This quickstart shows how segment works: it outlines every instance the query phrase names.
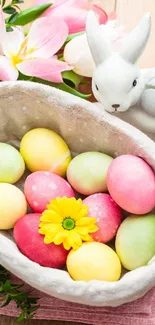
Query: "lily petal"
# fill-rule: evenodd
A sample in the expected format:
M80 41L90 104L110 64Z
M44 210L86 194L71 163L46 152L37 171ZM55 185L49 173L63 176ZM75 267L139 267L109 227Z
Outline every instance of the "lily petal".
M89 12L85 9L75 8L70 8L72 9L65 7L67 8L60 8L59 11L56 7L57 10L51 11L50 17L56 17L64 20L68 26L69 30L69 34L84 31L86 26L86 20L88 13Z
M5 42L6 36L6 30L4 17L1 5L0 8L0 46L3 53L5 54L4 51L4 45L6 41Z
M19 75L17 68L13 66L12 62L8 58L4 56L0 56L0 81L16 81L18 78L18 73Z
M103 24L107 23L108 19L108 17L106 13L101 7L99 4L95 4L93 5L92 3L91 8L98 16L100 25L101 24Z
M23 29L19 27L15 27L13 31L11 32L7 32L7 33L3 47L4 54L9 57L13 56L12 55L16 56L19 51L22 44L24 40L24 34L22 30Z
M72 68L65 62L60 61L50 58L52 59L35 59L23 61L23 62L17 65L18 68L20 72L26 75L35 77L43 79L48 81L55 82L59 83L63 81L62 78L61 73L62 71L71 70Z
M30 31L28 35L27 50L31 52L31 57L39 58L43 58L47 59L51 57L57 52L58 52L64 43L68 35L68 28L65 22L60 20L61 19L51 18L49 16L48 20L47 18L41 18L35 21L32 25Z
M2 50L3 54L4 54L7 56L11 55L9 54L15 55L17 54L24 39L24 35L21 28L16 26L12 32L6 32L5 22L3 12L1 6L0 7L0 46Z
M95 69L95 64L92 57L88 44L86 36L86 34L84 34L73 38L70 42L69 41L65 47L64 52L64 60L74 67L74 72L82 76L88 77L92 77L94 69Z

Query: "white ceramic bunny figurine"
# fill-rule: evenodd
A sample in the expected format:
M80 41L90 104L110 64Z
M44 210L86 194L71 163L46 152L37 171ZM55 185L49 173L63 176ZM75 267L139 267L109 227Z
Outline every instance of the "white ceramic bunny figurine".
M99 27L99 24L94 13L91 10L88 15L86 30L88 43L96 66L92 80L92 89L95 97L102 106L105 111L112 113L124 120L134 125L146 133L151 133L155 134L155 89L147 89L150 87L155 86L155 69L140 70L136 64L138 59L144 50L150 35L151 23L151 18L150 14L146 14L136 27L123 41L119 52L112 51L112 46L104 36Z

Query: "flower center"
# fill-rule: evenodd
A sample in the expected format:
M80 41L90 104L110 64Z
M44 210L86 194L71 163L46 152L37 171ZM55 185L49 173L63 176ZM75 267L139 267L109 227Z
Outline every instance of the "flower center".
M71 230L74 229L75 225L75 221L71 218L70 217L67 217L63 220L62 224L63 228L67 230Z

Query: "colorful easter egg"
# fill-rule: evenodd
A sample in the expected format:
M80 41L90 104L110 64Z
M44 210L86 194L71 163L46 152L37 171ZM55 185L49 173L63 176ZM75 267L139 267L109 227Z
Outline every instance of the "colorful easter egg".
M19 189L15 186L11 184L5 183L0 183L0 229L3 230L10 229L14 227L14 225L18 219L22 217L27 211L27 203L24 195L20 189Z
M69 165L69 166L67 170L67 178L72 187L78 192L85 195L89 195L100 192L106 192L107 190L106 179L107 171L110 165L113 160L113 158L105 154L97 152L87 152L79 155L74 158Z
M88 206L88 216L91 216L96 218L96 224L99 228L96 232L91 234L92 238L96 241L100 242L105 243L109 241L115 236L119 226L120 226L122 218L122 213L121 209L113 200L109 194L104 194L100 193L89 196L82 202Z
M8 183L13 184L17 182L22 176L25 170L25 164L23 159L19 151L12 146L5 143L1 143L0 141L0 182L4 183Z
M110 194L114 200L120 207L129 212L135 214L145 214L151 211L155 206L155 175L153 171L149 165L142 159L138 157L131 155L122 155L115 159L110 166L108 170L107 179L107 183L108 189Z
M119 259L115 252L108 246L104 244L95 242L90 242L88 243L83 243L79 249L75 251L71 250L67 258L67 269L70 275L74 280L79 281L85 281L87 282L93 280L107 281L111 282L112 281L116 281L120 278L121 272L121 264Z
M48 129L42 128L37 128L32 130L25 134L21 141L20 148L20 152L24 159L28 169L32 172L44 170L45 171L50 171L63 177L65 176L67 167L71 160L71 155L68 147L64 140L57 134L53 131Z
M145 266L151 259L155 254L155 215L151 214L146 215L132 215L126 218L121 225L117 233L116 238L116 251L120 259L123 266L128 270L133 270L142 266Z
M48 245L44 243L44 236L38 233L41 214L37 214L28 214L22 217L16 224L14 228L14 238L17 245L20 251L31 260L41 265L42 266L54 268L59 268L65 265L68 252L64 249L62 245L56 245L52 243Z
M71 197L75 197L74 191L72 189L68 182L61 177L55 174L48 172L39 171L33 173L28 176L25 182L24 187L24 192L27 200L29 204L33 211L41 213L46 209L47 204L49 204L51 200L57 197L63 197L65 196L69 198Z

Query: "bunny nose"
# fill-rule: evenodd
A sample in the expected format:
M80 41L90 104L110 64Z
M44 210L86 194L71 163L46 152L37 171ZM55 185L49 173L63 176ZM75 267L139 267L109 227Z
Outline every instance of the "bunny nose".
M121 106L118 104L114 104L111 106L117 110L118 106L119 107Z

